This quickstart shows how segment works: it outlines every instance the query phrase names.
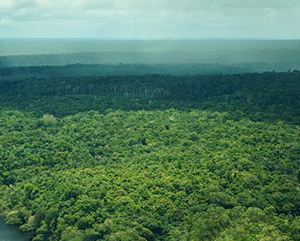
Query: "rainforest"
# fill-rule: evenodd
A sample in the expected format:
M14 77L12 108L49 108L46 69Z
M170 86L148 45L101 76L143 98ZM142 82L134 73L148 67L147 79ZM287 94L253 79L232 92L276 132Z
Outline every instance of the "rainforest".
M34 241L128 241L132 240L147 241L182 241L186 240L217 241L272 240L277 241L300 240L300 72L296 70L281 72L270 71L251 73L231 69L218 73L213 65L186 65L184 72L179 65L87 65L74 64L62 66L16 67L0 67L0 213L8 224L16 225ZM193 71L200 68L208 71L200 73Z

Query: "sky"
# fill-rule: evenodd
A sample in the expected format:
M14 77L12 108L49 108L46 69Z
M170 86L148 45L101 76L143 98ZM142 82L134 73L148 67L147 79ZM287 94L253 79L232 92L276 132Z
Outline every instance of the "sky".
M109 39L300 39L300 0L294 0L164 0L0 0L0 38L86 38Z

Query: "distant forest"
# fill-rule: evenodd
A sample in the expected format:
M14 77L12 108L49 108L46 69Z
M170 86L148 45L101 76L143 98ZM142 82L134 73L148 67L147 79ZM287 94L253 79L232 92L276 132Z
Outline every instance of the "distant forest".
M68 66L24 67L0 68L1 83L0 88L2 109L10 107L37 113L39 115L50 113L56 116L65 116L71 114L75 114L80 111L96 110L103 113L107 109L135 110L144 109L148 110L157 109L177 108L182 110L194 108L198 109L229 112L232 117L236 116L247 117L253 120L275 120L279 119L300 124L300 115L299 84L300 72L296 70L284 72L247 73L229 74L205 74L176 75L164 74L165 70L161 70L162 74L143 74L154 66L141 65L69 65ZM188 72L188 67L180 66ZM191 64L190 68L197 67Z
M171 241L192 240L217 241L272 240L283 241L300 240L300 71L248 73L246 69L213 65L181 64L163 65L123 64L117 65L74 65L60 66L20 67L0 67L0 214L5 217L7 223L19 226L20 230L28 233L32 241L100 241L135 240L146 241L167 240Z

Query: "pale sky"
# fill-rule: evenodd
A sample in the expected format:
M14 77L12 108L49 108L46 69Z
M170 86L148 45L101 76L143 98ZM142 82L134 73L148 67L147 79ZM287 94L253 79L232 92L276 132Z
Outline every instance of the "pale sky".
M215 38L256 39L300 39L300 0L0 0L0 38L88 38L111 39L211 39Z

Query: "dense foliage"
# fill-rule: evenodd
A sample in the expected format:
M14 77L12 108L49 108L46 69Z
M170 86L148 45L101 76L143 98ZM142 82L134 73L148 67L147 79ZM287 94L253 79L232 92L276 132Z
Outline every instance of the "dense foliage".
M31 233L33 240L91 241L102 240L209 240L223 241L228 240L300 240L300 148L299 103L300 73L293 72L254 74L202 76L164 76L158 75L111 77L28 78L23 75L15 79L7 75L1 79L0 89L2 101L0 113L0 211L5 216L7 223L19 225L22 231Z

